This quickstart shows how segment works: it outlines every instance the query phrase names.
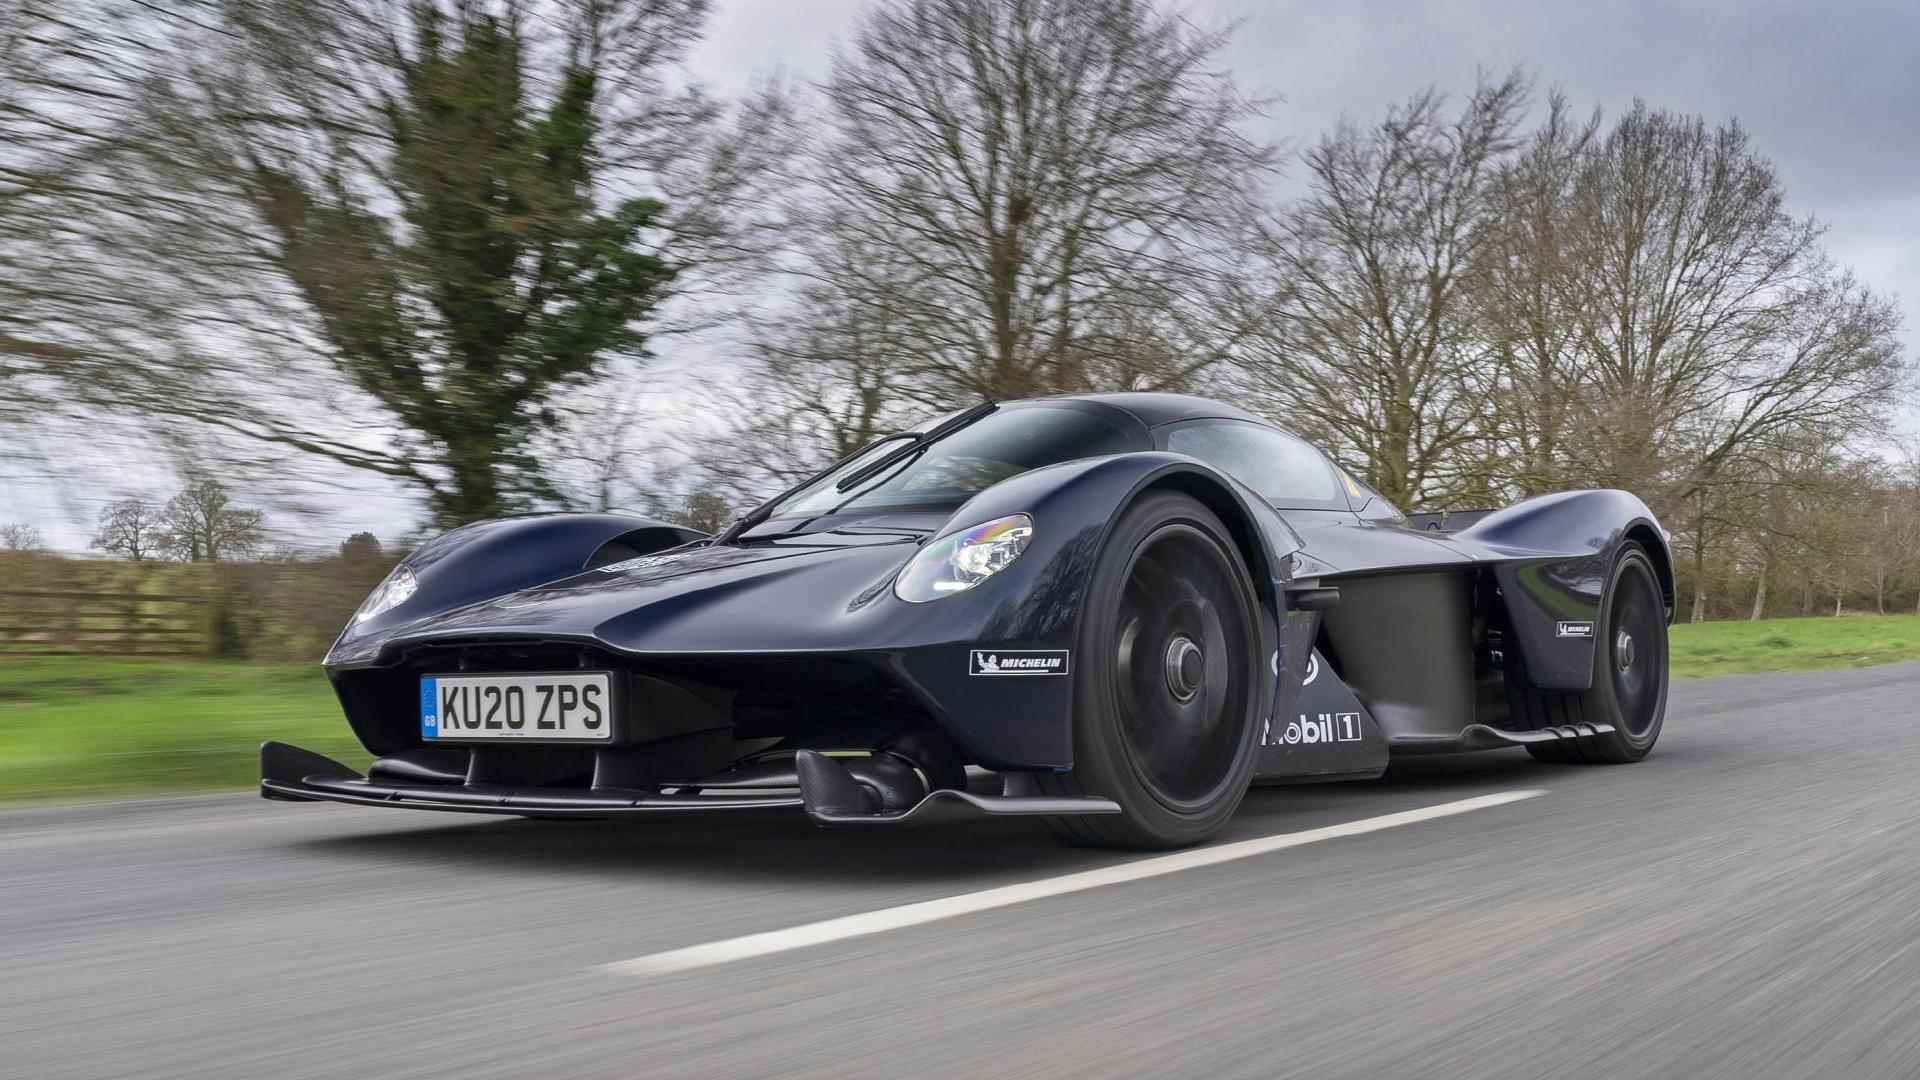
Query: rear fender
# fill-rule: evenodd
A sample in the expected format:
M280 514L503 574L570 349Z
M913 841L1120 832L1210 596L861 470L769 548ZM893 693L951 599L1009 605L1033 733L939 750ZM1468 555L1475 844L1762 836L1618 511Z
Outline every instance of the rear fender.
M1610 571L1623 545L1639 542L1655 564L1671 621L1673 588L1671 562L1666 533L1640 498L1624 491L1603 489L1566 492L1532 498L1492 513L1454 536L1457 541L1485 549L1481 557L1492 563L1512 635L1511 650L1517 650L1528 684L1542 689L1568 691L1588 689L1592 686L1595 644Z

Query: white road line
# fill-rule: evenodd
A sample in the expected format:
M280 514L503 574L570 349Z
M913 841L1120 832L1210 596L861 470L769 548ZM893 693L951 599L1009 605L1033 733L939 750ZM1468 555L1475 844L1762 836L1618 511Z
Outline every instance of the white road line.
M1323 841L1359 835L1512 803L1545 794L1544 790L1532 789L1497 793L1323 827L1183 851L1045 879L852 915L648 955L602 966L603 972L623 976L665 975L958 917L1021 903L1111 885L1126 883L1256 856Z

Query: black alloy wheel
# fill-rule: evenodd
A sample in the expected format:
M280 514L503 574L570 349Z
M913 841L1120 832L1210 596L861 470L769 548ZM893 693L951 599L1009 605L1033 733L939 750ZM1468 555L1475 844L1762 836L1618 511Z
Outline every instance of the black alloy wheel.
M1075 767L1070 774L1035 779L1041 790L1056 794L1106 796L1121 804L1122 815L1053 819L1048 825L1074 842L1100 846L1160 848L1197 844L1218 830L1232 815L1248 787L1257 746L1263 646L1251 576L1225 527L1203 504L1181 493L1157 492L1140 499L1115 525L1095 572L1084 611L1075 661Z

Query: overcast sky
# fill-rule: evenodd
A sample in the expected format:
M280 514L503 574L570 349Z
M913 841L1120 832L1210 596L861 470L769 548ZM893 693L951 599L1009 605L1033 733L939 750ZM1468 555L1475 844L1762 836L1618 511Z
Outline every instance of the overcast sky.
M1681 3L1652 0L1529 0L1501 3L1416 3L1399 0L1188 0L1186 13L1199 24L1241 23L1223 59L1248 90L1279 96L1264 134L1295 145L1309 143L1346 113L1363 122L1430 84L1457 95L1471 89L1477 68L1498 72L1521 64L1546 88L1561 88L1582 110L1598 104L1612 116L1640 96L1656 107L1701 114L1713 123L1737 117L1779 169L1795 213L1814 215L1828 226L1828 249L1874 287L1902 297L1909 345L1920 344L1920 0L1861 0L1823 4L1752 0ZM708 36L692 57L694 75L722 93L738 93L759 77L782 73L799 83L818 79L868 3L859 0L718 0ZM0 518L35 521L62 550L83 550L97 506L115 496L164 489L164 462L137 468L101 447L89 462L78 439L66 442L71 470L9 486L13 504ZM329 542L353 528L372 527L384 537L399 535L418 519L418 500L369 476L319 470L303 483L320 520L306 519L313 540Z
M1869 283L1904 300L1908 342L1920 342L1920 0L1842 0L1830 3L1784 3L1773 0L1517 0L1495 3L1388 0L1189 0L1184 9L1199 24L1240 23L1223 60L1247 89L1281 97L1269 119L1272 137L1298 145L1309 143L1346 113L1363 122L1430 84L1457 95L1470 91L1478 68L1499 72L1518 64L1534 75L1543 91L1557 86L1583 111L1597 104L1613 116L1639 96L1655 107L1700 114L1713 123L1737 117L1779 169L1794 212L1814 215L1828 225L1827 247ZM781 69L798 80L817 79L868 3L857 0L719 0L708 38L692 59L696 74L720 89L738 91L758 76Z

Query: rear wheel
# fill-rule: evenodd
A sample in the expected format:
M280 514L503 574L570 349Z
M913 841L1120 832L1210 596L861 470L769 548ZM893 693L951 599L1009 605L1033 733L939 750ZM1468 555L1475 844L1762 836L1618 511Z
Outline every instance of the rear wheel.
M1533 729L1590 723L1610 724L1612 732L1527 746L1538 760L1561 763L1626 763L1641 760L1652 750L1662 728L1668 681L1668 644L1664 603L1652 562L1640 544L1627 544L1616 559L1609 582L1602 619L1596 626L1594 679L1587 691L1561 692L1514 689L1510 696L1515 725Z
M1154 848L1185 846L1207 839L1230 818L1246 792L1254 763L1261 647L1253 582L1219 518L1189 496L1169 492L1149 495L1132 506L1116 525L1090 583L1076 651L1074 724L1075 766L1070 774L1035 777L1035 785L1046 794L1107 796L1124 808L1120 815L1049 819L1049 827L1070 841L1096 846Z

